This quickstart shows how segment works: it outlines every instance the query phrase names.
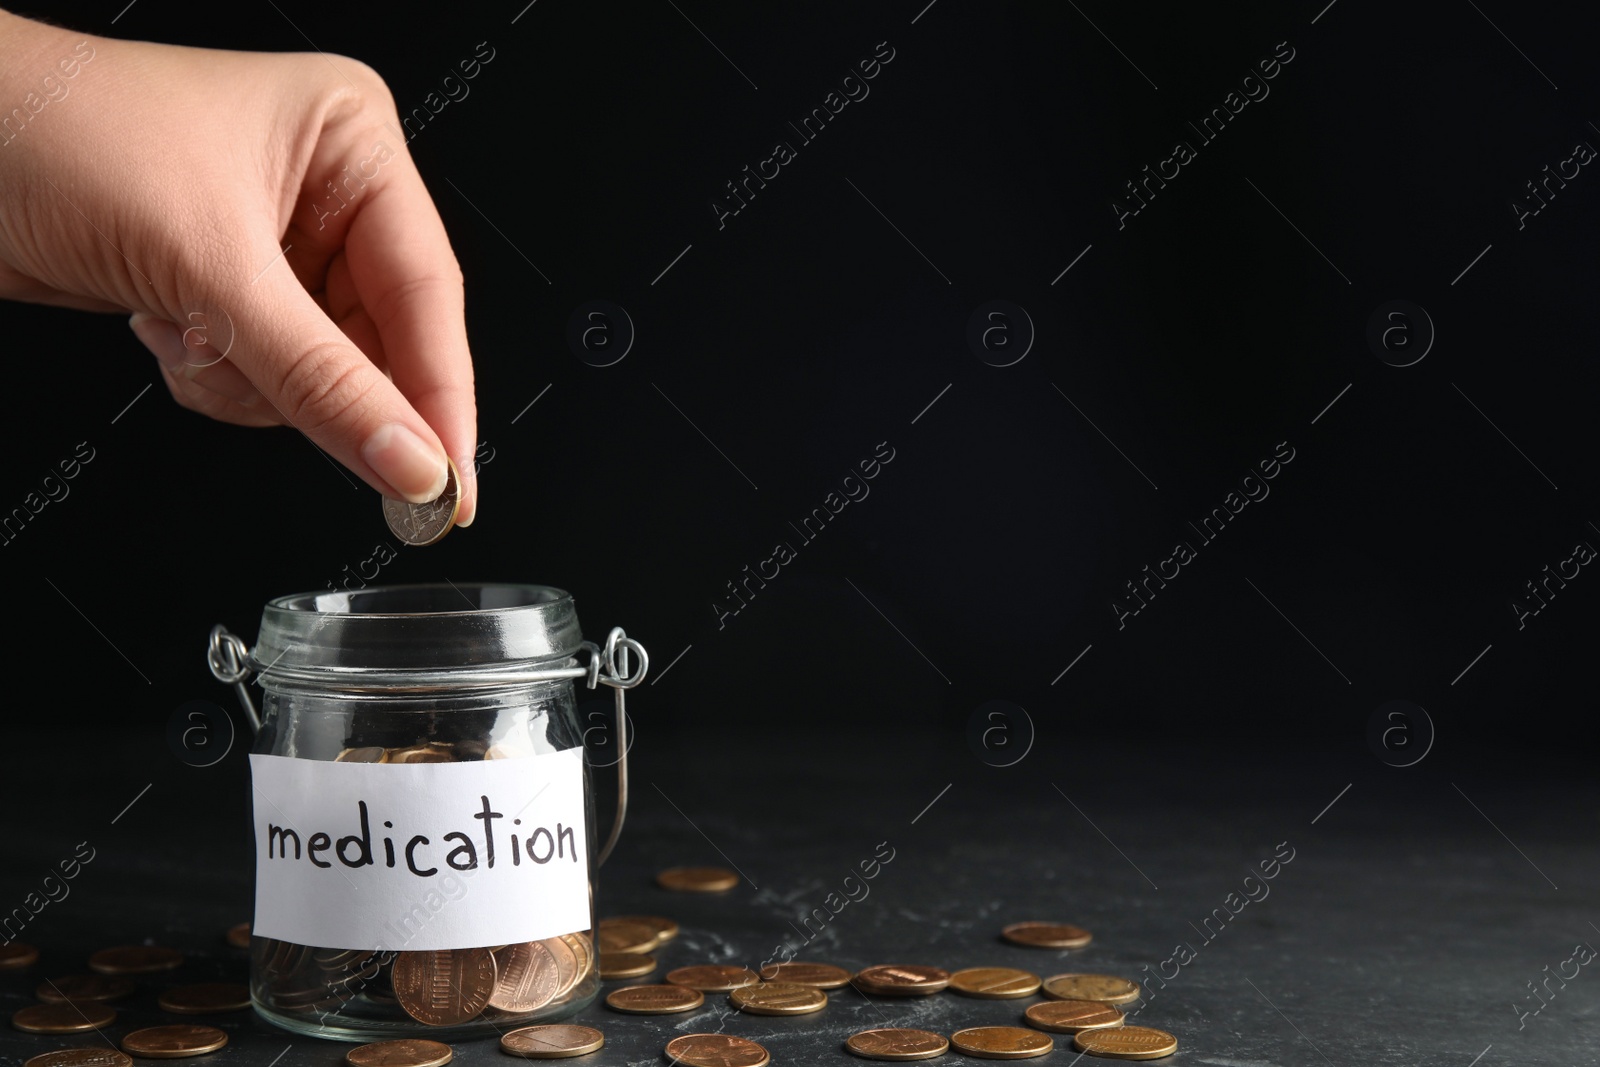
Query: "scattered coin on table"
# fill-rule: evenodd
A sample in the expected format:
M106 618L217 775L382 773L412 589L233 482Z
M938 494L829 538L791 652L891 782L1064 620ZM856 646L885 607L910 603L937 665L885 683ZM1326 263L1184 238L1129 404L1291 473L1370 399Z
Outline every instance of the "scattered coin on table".
M599 922L595 931L596 939L601 952L647 953L663 943L658 927L637 921L617 919L606 919Z
M738 885L740 878L735 872L723 868L707 867L684 867L665 870L659 873L656 879L659 886L669 890L681 892L717 893L730 891Z
M176 987L163 991L158 1000L158 1006L165 1011L182 1014L207 1014L240 1010L250 1007L251 999L248 987L239 983L203 983Z
M398 1039L364 1044L351 1049L345 1055L345 1061L352 1067L442 1067L453 1059L453 1049L448 1045L427 1039Z
M601 951L599 958L599 976L605 980L628 979L647 975L656 969L657 963L652 955L634 952L613 952Z
M0 970L9 970L22 969L30 966L38 960L39 956L38 949L31 945L14 942L0 946Z
M56 1050L34 1056L24 1062L23 1067L132 1067L132 1060L125 1053L113 1048L76 1047Z
M667 942L676 938L680 931L679 923L669 918L652 915L626 915L602 919L599 925L603 926L608 923L635 923L649 927L655 931L661 942Z
M201 1055L215 1051L228 1043L227 1033L213 1027L194 1025L171 1025L143 1029L127 1034L121 1041L122 1050L135 1057L150 1058L178 1058Z
M760 969L760 977L766 981L778 981L810 986L820 989L842 988L850 983L852 973L843 968L828 964L796 961L765 965Z
M1054 949L1075 949L1088 945L1092 939L1091 933L1075 925L1030 921L1011 924L1002 929L1001 935L1004 939L1018 945Z
M1044 1033L1019 1027L1003 1026L984 1026L960 1030L950 1037L951 1046L961 1053L971 1056L990 1059L1022 1059L1045 1055L1054 1048L1054 1040Z
M950 975L949 988L955 992L971 997L987 999L1012 999L1030 996L1039 991L1042 982L1038 976L1020 969L999 967L975 967L957 971Z
M774 1016L808 1014L825 1008L829 1002L828 993L815 987L785 982L764 982L735 989L729 995L730 1002L741 1011L749 1014Z
M251 925L248 921L229 928L225 936L227 943L235 948L249 949L251 941Z
M552 1059L577 1057L597 1051L604 1046L604 1037L601 1031L587 1026L572 1024L548 1024L525 1027L504 1034L500 1041L501 1052L526 1058Z
M13 1014L12 1023L15 1028L26 1032L46 1034L64 1034L96 1030L112 1023L117 1015L114 1010L102 1004L92 1002L76 1003L68 1002L25 1006Z
M1178 1050L1177 1040L1172 1034L1152 1028L1140 1026L1124 1026L1119 1028L1088 1030L1076 1035L1073 1041L1079 1050L1088 1054L1117 1059L1154 1059L1171 1055Z
M762 1067L770 1061L770 1055L766 1049L755 1041L724 1034L694 1034L675 1038L666 1045L665 1054L676 1064L683 1064L689 1067Z
M605 999L606 1005L614 1010L632 1014L662 1014L688 1011L702 1006L704 1002L704 993L680 985L665 984L622 987L611 992Z
M932 1058L944 1054L949 1048L949 1041L940 1034L925 1030L901 1028L882 1028L858 1032L847 1039L845 1046L848 1051L860 1057L886 1061L906 1061Z
M1042 990L1046 997L1063 1000L1086 1000L1109 1004L1119 1004L1131 1002L1140 997L1140 987L1133 981L1115 976L1092 974L1063 974L1050 977L1043 982Z
M137 987L131 980L121 977L101 975L72 975L43 981L34 992L39 1000L49 1003L76 1002L102 1002L122 998L134 992Z
M1122 1026L1126 1017L1118 1008L1098 1002L1083 1000L1051 1000L1029 1006L1024 1013L1025 1019L1030 1025L1046 1031L1073 1034L1086 1030Z
M665 978L668 983L706 992L727 992L760 982L760 976L747 968L733 965L695 965L674 969L666 974Z
M120 946L99 950L88 958L88 967L97 973L111 975L151 973L177 968L183 961L183 955L174 949L158 946Z
M852 984L859 990L865 993L894 996L917 995L929 995L941 991L949 985L950 979L948 972L936 967L912 965L879 965L864 969L852 978Z

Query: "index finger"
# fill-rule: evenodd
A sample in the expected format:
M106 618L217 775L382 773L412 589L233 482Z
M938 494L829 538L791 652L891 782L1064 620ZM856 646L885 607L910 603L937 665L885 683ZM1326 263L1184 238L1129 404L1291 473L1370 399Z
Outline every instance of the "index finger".
M461 475L461 500L458 525L469 525L476 515L478 491L475 473L476 415L473 368L465 329L462 275L440 216L407 151L379 140L372 158L381 168L368 196L357 202L357 212L346 237L346 258L357 295L379 334L393 382L438 436Z

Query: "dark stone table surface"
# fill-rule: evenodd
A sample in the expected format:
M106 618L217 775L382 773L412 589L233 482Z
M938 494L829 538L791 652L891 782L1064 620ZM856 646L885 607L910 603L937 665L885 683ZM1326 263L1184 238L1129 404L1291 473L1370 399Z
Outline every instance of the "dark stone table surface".
M1598 801L1579 757L1569 767L1451 763L1446 752L1411 769L1309 754L1296 745L1256 750L1142 745L1131 723L1128 743L1081 752L1063 741L1004 769L983 765L948 736L808 735L804 724L760 724L747 735L642 740L635 752L633 808L621 846L600 877L600 914L655 912L680 920L682 936L657 952L663 969L698 962L758 964L787 942L801 958L857 967L891 962L1115 973L1146 982L1137 1020L1177 1035L1175 1066L1590 1064L1600 1062L1600 968L1571 963L1577 946L1600 945ZM20 937L44 953L29 971L0 974L0 1005L7 1015L29 1002L40 979L80 971L94 948L145 941L175 946L189 955L182 970L146 979L104 1038L163 1021L155 992L176 982L245 978L246 954L223 943L224 930L251 915L248 789L242 752L204 770L180 765L149 732L110 737L68 762L14 760L6 777L7 846L1 890L9 910L83 840L96 850L64 899L48 904ZM713 993L702 1010L677 1016L623 1016L594 1004L577 1017L604 1030L608 1046L582 1063L643 1067L663 1062L662 1046L678 1034L717 1030L761 1041L776 1064L847 1065L841 1042L857 1029L889 1025L940 1030L1017 1022L1029 1000L987 1001L959 997L869 998L846 988L820 1013L791 1019L737 1016ZM284 1033L244 1011L218 1020L231 1043L204 1063L242 1067L334 1067L348 1046ZM1072 953L1021 948L999 940L1001 926L1024 918L1075 922L1095 932L1092 945ZM683 863L734 866L745 880L721 896L671 894L653 885L654 871ZM40 1051L97 1040L38 1036L0 1029L0 1065L17 1064ZM507 1064L493 1040L456 1042L457 1064ZM893 851L872 881L845 884L862 860ZM1064 1067L1079 1055L1060 1037L1041 1067ZM33 738L13 755L73 742L58 736ZM1260 863L1293 855L1262 881Z

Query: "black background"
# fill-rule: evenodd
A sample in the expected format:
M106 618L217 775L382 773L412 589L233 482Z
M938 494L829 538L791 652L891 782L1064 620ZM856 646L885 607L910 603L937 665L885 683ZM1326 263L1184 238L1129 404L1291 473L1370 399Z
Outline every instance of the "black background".
M1521 628L1510 601L1582 542L1600 546L1593 449L1597 183L1589 165L1520 229L1511 202L1581 142L1600 146L1590 28L1564 7L1502 4L1096 5L934 3L741 5L519 3L388 10L284 2L207 7L143 0L110 25L114 5L32 9L85 31L215 47L340 52L376 66L406 115L484 41L496 58L410 142L465 268L483 453L480 520L430 549L402 549L377 581L534 580L572 590L591 638L618 624L651 650L652 677L631 699L646 781L737 781L740 800L776 804L765 778L809 767L839 791L893 777L908 818L946 783L996 796L1079 775L1095 812L1139 798L1157 805L1147 824L1218 798L1310 819L1344 784L1401 812L1434 806L1473 861L1533 876L1496 832L1593 842L1593 598L1588 567ZM10 376L5 509L86 439L97 457L4 551L14 600L8 659L20 690L10 728L127 757L52 806L35 800L68 767L26 748L7 757L13 805L32 827L64 828L113 812L149 781L151 816L211 805L237 828L248 817L243 743L214 768L188 768L167 748L167 722L187 700L233 701L206 671L202 650L215 621L252 640L264 600L338 583L391 538L375 496L290 430L237 430L176 408L121 319L7 304L0 325ZM574 308L598 298L626 307L638 337L621 363L588 366L565 339ZM1020 363L995 368L967 346L968 317L994 298L1025 307L1037 337ZM1426 308L1437 336L1420 363L1391 367L1367 342L1369 319L1394 299ZM1026 709L1035 746L1012 768L968 739L975 711L995 699ZM896 55L813 144L788 129L884 40ZM1295 458L1211 545L1189 530L1283 441ZM895 459L810 545L790 530L883 441ZM1295 56L1211 144L1189 130L1282 42ZM799 156L720 230L710 201L782 138ZM1197 559L1121 628L1112 601L1183 539L1200 547ZM1112 202L1182 139L1198 157L1121 229ZM1368 741L1373 712L1399 698L1428 711L1403 721L1420 762L1397 769ZM713 603L780 540L799 556L721 627ZM248 844L194 844L245 886ZM1502 981L1507 999L1553 955L1540 949ZM644 785L636 803L671 814Z

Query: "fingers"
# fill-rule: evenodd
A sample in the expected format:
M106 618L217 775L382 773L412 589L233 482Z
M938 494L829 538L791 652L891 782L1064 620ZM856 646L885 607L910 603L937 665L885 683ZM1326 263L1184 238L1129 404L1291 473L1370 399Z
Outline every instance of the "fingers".
M386 496L418 503L435 499L446 486L445 452L437 434L382 371L332 321L285 264L270 265L255 282L213 294L216 305L229 308L235 327L229 358L259 390L263 398L287 422ZM262 249L261 262L274 258L275 244Z
M394 384L438 433L456 466L462 480L458 526L472 523L478 502L475 471L476 425L472 364L466 336L461 273L440 218L414 166L403 154L385 167L385 180L362 201L346 237L345 255L351 281L371 327L376 328Z
M128 319L130 328L146 348L156 357L164 372L164 380L173 397L184 407L223 421L250 426L281 425L282 420L243 373L208 345L201 344L191 348L185 344L185 333L172 323L141 312Z

